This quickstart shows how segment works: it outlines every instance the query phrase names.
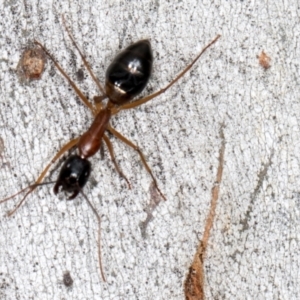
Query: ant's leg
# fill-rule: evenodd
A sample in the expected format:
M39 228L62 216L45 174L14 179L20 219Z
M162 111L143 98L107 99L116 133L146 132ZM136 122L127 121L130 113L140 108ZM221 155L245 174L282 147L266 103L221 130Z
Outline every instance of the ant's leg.
M164 200L166 200L165 196L162 193L158 187L157 182L151 170L151 169L146 161L146 160L143 154L137 145L136 145L130 141L121 134L116 130L110 126L108 126L107 130L116 137L133 149L138 153L143 164L147 171L150 175L151 176L154 183L155 187Z
M96 115L96 112L94 107L93 106L83 94L80 90L67 74L65 72L62 68L56 61L52 55L50 53L40 42L36 41L34 43L40 46L50 59L52 60L56 67L60 72L67 80L74 90L75 92L85 105L91 110L94 115Z
M97 104L101 103L108 97L106 95L102 95L100 96L94 96L93 99L96 106L97 106Z
M150 95L132 102L123 105L118 107L115 107L112 112L112 116L113 115L124 109L129 109L137 107L151 100L159 95L163 93L167 90L174 84L183 76L188 72L201 56L204 52L220 38L220 35L217 35L215 39L202 49L202 50L197 56L184 70L179 73L176 78L171 81L167 86L156 92Z
M102 86L97 78L93 72L85 57L82 52L79 48L75 41L75 40L70 30L66 24L64 16L62 16L63 23L66 30L73 44L79 53L87 70L101 92L102 94L103 95L99 97L106 97L105 92ZM97 107L99 111L104 107L100 104L102 103L97 103Z
M100 216L93 205L92 204L84 193L81 191L82 194L90 207L95 215L97 219L98 223L98 242L97 240L98 248L98 258L101 275L104 282L106 282L106 278L105 277L103 268L102 264L101 253L101 220Z
M111 158L112 161L116 169L120 176L124 178L126 181L128 185L128 188L131 189L131 186L129 181L122 171L120 169L116 161L114 153L112 144L109 139L106 135L103 135L104 142L105 142L108 148Z
M18 209L24 202L29 194L31 194L42 181L47 173L52 164L54 164L65 152L69 150L73 147L78 143L79 138L77 138L70 141L65 145L63 146L46 167L39 176L33 185L29 186L29 190L21 200L12 211L11 210L8 214L9 217L15 213ZM0 204L10 199L19 194L20 193L18 193L14 195L4 199L0 201ZM21 192L25 190L26 188L21 191Z

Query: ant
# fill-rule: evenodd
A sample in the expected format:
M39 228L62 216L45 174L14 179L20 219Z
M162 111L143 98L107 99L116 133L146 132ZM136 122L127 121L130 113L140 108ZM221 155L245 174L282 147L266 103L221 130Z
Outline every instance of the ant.
M110 125L110 118L123 110L135 108L153 99L166 91L186 73L188 72L206 50L218 40L221 35L218 35L197 55L195 59L166 86L160 90L150 95L131 101L143 91L150 77L152 70L153 58L150 40L141 40L129 46L118 54L113 60L106 71L105 90L94 74L90 66L75 41L63 18L63 23L70 39L77 50L86 68L102 94L101 96L94 97L94 105L86 98L80 90L50 53L40 42L34 41L47 55L52 61L63 77L65 77L83 103L88 107L93 115L94 119L91 126L84 134L66 143L58 152L37 178L34 184L28 186L16 193L0 201L0 204L9 200L26 191L27 191L23 197L14 208L6 214L9 216L13 215L25 201L28 195L32 193L38 186L54 183L54 193L56 194L61 190L71 194L67 200L73 200L79 193L82 194L98 220L98 257L100 270L103 281L105 281L104 273L101 260L100 242L101 238L100 231L101 233L100 217L96 210L83 191L83 188L87 182L91 172L91 164L88 159L95 154L101 149L102 139L107 147L113 163L117 171L126 181L130 189L131 187L129 181L120 169L116 162L113 147L106 133L107 131L137 152L146 170L152 178L154 186L164 200L167 200L158 187L157 182L143 154L139 148ZM66 152L76 147L79 154L72 155L68 157L62 166L58 179L54 182L42 182L50 167ZM107 98L106 104L102 101Z

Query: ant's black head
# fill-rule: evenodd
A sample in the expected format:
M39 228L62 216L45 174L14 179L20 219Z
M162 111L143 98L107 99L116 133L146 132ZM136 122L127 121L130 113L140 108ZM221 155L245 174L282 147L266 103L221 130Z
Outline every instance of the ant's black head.
M72 155L67 159L63 165L56 183L54 187L54 192L56 195L59 191L59 189L62 185L62 190L63 190L69 193L74 193L67 199L71 200L75 198L85 185L88 179L91 172L91 163L87 159L83 159L77 155Z

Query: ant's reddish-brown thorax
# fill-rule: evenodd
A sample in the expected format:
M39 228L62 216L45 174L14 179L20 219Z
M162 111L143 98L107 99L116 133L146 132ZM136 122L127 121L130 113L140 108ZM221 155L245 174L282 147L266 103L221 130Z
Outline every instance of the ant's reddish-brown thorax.
M111 110L107 108L105 108L98 113L89 129L81 136L77 145L80 157L86 159L92 156L99 150L101 146L101 142L105 131L107 128L111 115Z

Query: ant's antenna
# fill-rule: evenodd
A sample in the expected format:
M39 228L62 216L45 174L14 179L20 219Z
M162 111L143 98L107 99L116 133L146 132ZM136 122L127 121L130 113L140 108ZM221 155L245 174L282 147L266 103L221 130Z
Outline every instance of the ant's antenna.
M47 182L35 184L30 185L24 188L18 192L8 197L1 200L0 203L1 204L10 200L14 198L20 194L24 192L28 189L29 189L24 196L20 201L15 207L14 209L8 212L7 211L7 216L9 217L13 215L19 208L24 202L29 194L30 194L38 187L44 185L53 184L56 182L54 181L50 181L52 182Z

